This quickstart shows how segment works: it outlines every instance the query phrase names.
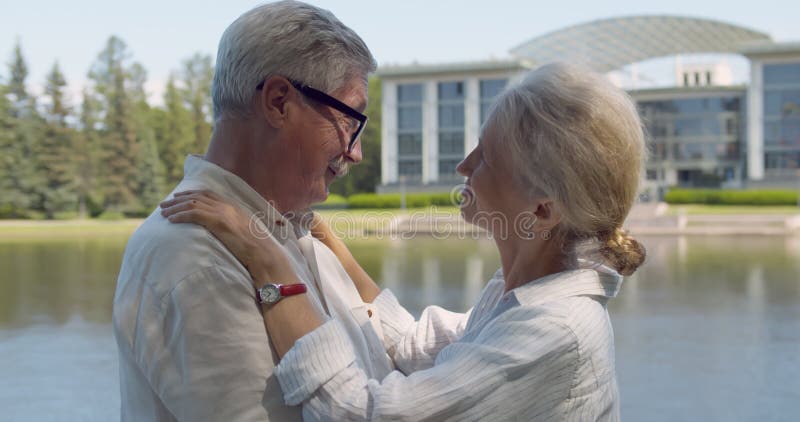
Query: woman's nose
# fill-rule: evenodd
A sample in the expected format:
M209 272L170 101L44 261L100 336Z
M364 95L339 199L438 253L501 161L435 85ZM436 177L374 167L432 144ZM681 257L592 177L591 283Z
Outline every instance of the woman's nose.
M475 152L474 150L456 166L456 171L463 176L468 177L472 174L472 167L471 162L474 157Z

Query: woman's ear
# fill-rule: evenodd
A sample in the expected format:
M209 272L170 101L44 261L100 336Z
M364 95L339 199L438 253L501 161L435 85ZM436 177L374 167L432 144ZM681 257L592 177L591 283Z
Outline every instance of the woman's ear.
M542 229L553 230L554 227L561 221L562 215L559 209L556 205L554 201L548 198L536 199L534 215L537 217L537 226Z
M294 92L289 81L285 77L274 76L265 80L263 87L259 92L259 100L257 108L259 112L270 125L275 128L281 128L286 122L288 114L288 106L291 98Z

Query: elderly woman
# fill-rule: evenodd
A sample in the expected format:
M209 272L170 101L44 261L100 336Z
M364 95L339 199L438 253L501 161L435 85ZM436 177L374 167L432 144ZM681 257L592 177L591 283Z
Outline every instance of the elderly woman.
M365 302L371 302L380 324L385 349L398 368L384 379L368 379L355 363L353 348L336 319L324 321L298 287L275 287L296 283L298 278L273 241L250 231L247 215L212 193L185 192L162 204L163 214L173 222L202 224L227 245L250 271L256 290L260 288L265 325L277 353L282 359L275 370L288 405L302 405L305 419L356 420L619 420L619 402L615 374L613 336L606 305L619 291L623 275L631 275L644 260L646 250L621 227L636 198L645 152L642 128L634 105L627 95L599 75L563 63L541 67L501 94L484 126L479 144L457 168L467 178L462 203L462 217L490 232L501 257L502 267L488 283L474 307L464 315L429 306L416 322L388 290L380 290L323 223L311 228L339 257Z

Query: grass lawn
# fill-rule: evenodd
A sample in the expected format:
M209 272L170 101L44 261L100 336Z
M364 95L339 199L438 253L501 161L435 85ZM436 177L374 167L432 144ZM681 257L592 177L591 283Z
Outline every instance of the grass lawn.
M88 220L62 220L58 221L36 220L0 220L0 241L24 239L50 239L80 237L128 236L141 224L142 219L130 219L114 221ZM411 215L415 213L422 213L426 215L459 215L459 209L455 207L432 207L430 208L415 208L403 210L396 209L384 210L377 209L327 210L318 211L332 226L337 233L346 234L361 234L366 229L388 228L395 217L402 215Z
M708 205L693 204L689 205L670 205L667 213L670 215L679 215L683 209L688 215L711 215L715 214L720 215L753 214L787 215L800 213L800 208L796 206L755 206L733 205Z
M0 240L29 239L42 239L83 237L126 236L131 234L141 223L142 219L130 219L114 221L86 220L45 221L35 220L0 220Z

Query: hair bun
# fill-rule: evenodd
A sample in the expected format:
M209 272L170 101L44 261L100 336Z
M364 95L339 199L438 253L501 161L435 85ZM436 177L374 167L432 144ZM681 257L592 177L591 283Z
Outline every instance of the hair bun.
M607 262L622 275L627 276L632 275L640 265L644 262L646 255L646 250L644 246L634 238L629 236L628 232L620 227L599 234L598 237L601 243L600 252Z

